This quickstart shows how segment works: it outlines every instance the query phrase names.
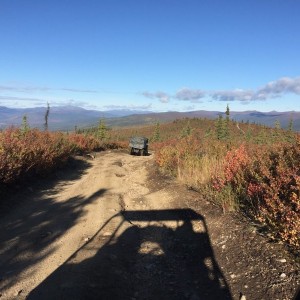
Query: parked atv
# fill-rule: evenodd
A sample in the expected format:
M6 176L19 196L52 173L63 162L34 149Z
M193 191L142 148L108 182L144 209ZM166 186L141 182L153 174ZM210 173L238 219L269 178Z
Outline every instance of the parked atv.
M131 155L140 155L138 156L148 155L148 139L144 137L132 137L129 142L130 152Z

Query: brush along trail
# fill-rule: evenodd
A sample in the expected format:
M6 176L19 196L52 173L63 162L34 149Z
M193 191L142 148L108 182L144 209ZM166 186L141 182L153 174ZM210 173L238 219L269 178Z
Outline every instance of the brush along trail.
M160 175L154 163L154 155L144 156L133 156L123 151L98 152L94 159L77 158L70 162L67 167L58 171L49 179L41 179L17 190L10 200L15 207L1 211L0 227L0 299L163 299L240 299L242 294L248 299L290 299L299 283L299 274L295 261L286 252L283 245L269 242L266 237L259 235L256 229L233 214L225 214L201 195L188 189L173 179Z

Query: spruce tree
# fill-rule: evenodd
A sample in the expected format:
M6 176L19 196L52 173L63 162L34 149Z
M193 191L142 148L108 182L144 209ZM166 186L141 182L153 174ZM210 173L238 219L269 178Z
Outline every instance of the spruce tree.
M27 133L25 132L29 131L30 128L28 122L27 117L25 114L22 119L22 123L21 128L22 133Z
M229 130L230 114L229 105L227 104L225 115L226 115L224 130L224 136L227 140L229 137Z
M224 124L223 117L220 113L216 122L216 131L217 139L220 140L224 139Z
M292 117L291 117L289 122L288 129L291 133L294 129L293 126L294 128L294 122Z
M160 125L158 121L156 124L154 133L152 139L154 142L157 141L159 141L161 137L160 136Z
M105 121L104 120L100 120L99 122L97 136L98 134L98 138L101 140L104 140L107 136L107 128L105 124Z
M190 125L190 122L189 119L186 125L182 130L181 133L181 137L185 137L191 135L192 131L192 129Z
M47 107L45 115L45 119L44 128L46 132L48 129L48 119L50 111L50 106L48 102L47 103Z

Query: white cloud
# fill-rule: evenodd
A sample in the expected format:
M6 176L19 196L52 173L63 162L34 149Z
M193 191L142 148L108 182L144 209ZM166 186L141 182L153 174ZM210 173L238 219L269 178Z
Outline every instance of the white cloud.
M271 97L278 96L282 94L289 93L300 95L300 77L292 78L286 77L284 77L274 81L268 83L257 91L257 93Z
M24 97L4 96L0 96L0 98L2 105L14 106L23 106L24 102L26 102L27 106L29 104L35 106L46 106L48 101L51 107L52 106L76 106L88 108L93 108L93 107L89 102L74 100L75 99L62 100L46 99L38 98Z
M214 100L225 101L237 101L246 102L262 100L266 100L271 98L275 98L279 97L284 94L290 93L300 95L300 77L292 78L288 77L284 77L274 81L270 82L260 88L256 90L247 90L239 89L223 91L215 91L210 94Z
M254 94L254 92L250 90L247 90L238 89L234 90L227 90L215 91L211 93L211 95L214 100L223 101L239 101L243 102L245 101L249 101L253 100Z
M93 107L89 104L89 102L82 101L71 99L67 99L69 100L53 101L48 101L50 105L55 106L76 106L89 108Z
M179 100L194 102L200 102L202 101L198 101L202 98L205 97L205 92L199 89L195 89L183 88L179 90L178 90L175 95L175 98Z
M47 87L35 86L10 86L0 85L0 91L15 92L27 93L40 92L59 91L63 91L79 93L97 93L97 91L95 90L81 89L64 87L60 88Z
M29 101L36 102L43 101L43 99L39 98L23 97L7 96L0 96L0 100L11 101L11 100L16 101Z
M160 91L153 93L146 91L141 94L147 98L153 99L157 99L161 102L164 103L168 103L170 101L170 97L167 93Z

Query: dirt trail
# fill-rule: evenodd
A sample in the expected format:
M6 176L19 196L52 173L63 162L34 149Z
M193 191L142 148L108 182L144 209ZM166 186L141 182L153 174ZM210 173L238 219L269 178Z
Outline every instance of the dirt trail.
M197 193L187 190L175 182L157 174L153 162L153 155L143 157L131 156L124 152L114 151L97 154L94 160L84 161L65 172L61 171L57 173L58 179L39 188L33 187L23 193L17 193L15 197L24 198L17 208L3 216L0 223L0 299L185 299L239 299L240 291L249 299L290 299L299 281L299 273L296 265L284 250L282 245L271 245L253 229L227 215L221 215L218 209L199 197Z

